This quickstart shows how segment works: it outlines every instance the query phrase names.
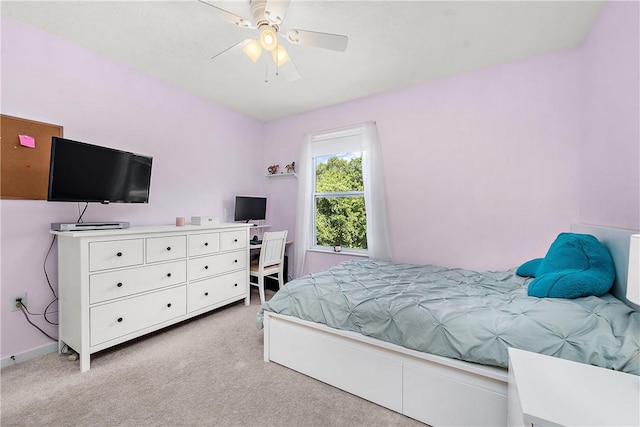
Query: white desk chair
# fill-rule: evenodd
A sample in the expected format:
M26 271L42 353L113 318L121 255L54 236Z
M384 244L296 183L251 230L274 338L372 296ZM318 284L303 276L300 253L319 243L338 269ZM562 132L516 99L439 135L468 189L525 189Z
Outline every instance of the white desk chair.
M250 276L257 277L258 283L251 282L250 285L257 286L259 289L261 303L265 304L265 297L264 284L265 276L277 275L280 290L284 284L283 279L284 256L287 233L287 230L276 232L263 232L259 261L251 263L250 270Z

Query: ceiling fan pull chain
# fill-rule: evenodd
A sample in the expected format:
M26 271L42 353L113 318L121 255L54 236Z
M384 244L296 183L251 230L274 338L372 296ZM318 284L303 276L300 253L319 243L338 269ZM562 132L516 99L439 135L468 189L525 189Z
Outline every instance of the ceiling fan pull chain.
M268 61L265 61L265 83L268 83Z

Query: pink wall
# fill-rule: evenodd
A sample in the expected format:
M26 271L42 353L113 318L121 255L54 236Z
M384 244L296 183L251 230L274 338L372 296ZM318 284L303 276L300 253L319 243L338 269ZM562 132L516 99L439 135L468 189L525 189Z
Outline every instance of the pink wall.
M484 269L509 268L535 256L541 256L557 233L566 229L578 219L578 153L580 140L579 93L579 57L577 51L565 51L386 93L268 123L265 127L265 153L296 157L303 134L371 120L376 120L382 144L392 248L395 260ZM293 203L283 201L296 199L294 183L268 187L268 196L275 207L271 222L294 231ZM307 272L341 260L341 256L309 254Z
M134 225L173 224L176 216L213 215L222 217L224 206L232 210L235 194L263 194L262 145L263 124L101 57L40 31L2 16L2 113L62 125L65 137L154 156L150 200L149 205L90 205L85 216L85 221L124 220ZM52 298L43 273L42 264L52 238L48 232L50 222L73 221L77 218L77 204L1 200L2 225L1 232L2 255L0 312L2 328L1 347L2 358L40 347L51 342L25 322L21 313L9 311L10 297L26 291L30 311L40 312ZM56 286L56 257L54 252L47 269ZM51 334L57 334L56 329L35 318Z
M585 43L583 50L582 66L585 91L583 91L585 110L583 133L581 138L580 203L581 220L587 223L601 224L630 229L640 229L640 14L640 4L636 2L614 2L606 5Z

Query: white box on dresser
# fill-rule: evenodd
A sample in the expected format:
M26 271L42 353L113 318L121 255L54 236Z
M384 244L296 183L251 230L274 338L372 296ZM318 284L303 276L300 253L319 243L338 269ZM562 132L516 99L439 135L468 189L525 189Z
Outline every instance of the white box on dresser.
M58 239L59 351L67 344L79 354L81 372L90 369L90 355L96 352L242 299L248 304L249 282L249 226L242 224L216 224L204 226L172 226L142 227L114 230L67 232L52 232Z

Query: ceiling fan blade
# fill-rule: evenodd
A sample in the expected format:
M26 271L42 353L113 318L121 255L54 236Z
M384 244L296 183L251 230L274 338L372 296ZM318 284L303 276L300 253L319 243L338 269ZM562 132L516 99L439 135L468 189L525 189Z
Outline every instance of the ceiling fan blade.
M281 77L288 81L295 81L300 79L300 75L293 61L289 58L286 62L282 64L277 67L277 74Z
M251 39L246 39L231 46L211 57L212 60L223 54L227 52L242 52L244 47L253 40Z
M235 25L239 27L246 28L254 28L253 24L250 20L243 18L225 10L218 7L204 0L197 0L202 3L207 5L214 9L219 18L225 21Z
M301 44L339 51L345 51L348 43L348 37L343 35L317 32L296 29L287 30L287 39L292 43L297 44Z
M273 24L279 25L283 22L285 15L287 9L289 4L289 0L267 0L264 14L267 19Z

